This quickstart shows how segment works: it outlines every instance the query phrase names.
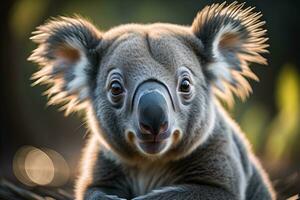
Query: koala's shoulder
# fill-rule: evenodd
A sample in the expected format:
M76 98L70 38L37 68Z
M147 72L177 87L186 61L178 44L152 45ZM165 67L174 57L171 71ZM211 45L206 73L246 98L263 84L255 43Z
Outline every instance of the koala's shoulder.
M173 163L173 168L184 169L185 173L180 174L181 180L202 183L207 183L214 184L232 191L238 191L239 194L246 186L247 179L249 178L252 168L247 154L248 149L245 145L243 140L239 135L242 133L236 133L234 129L231 129L229 125L223 122L213 132L205 143L196 149L193 153L186 157Z

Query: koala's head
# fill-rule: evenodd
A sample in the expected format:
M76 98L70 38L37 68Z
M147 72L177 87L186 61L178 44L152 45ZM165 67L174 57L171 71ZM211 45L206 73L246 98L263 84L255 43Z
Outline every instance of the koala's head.
M265 59L259 54L266 51L266 46L265 30L260 27L264 24L259 21L261 14L252 12L252 8L243 9L243 4L234 3L228 6L216 4L205 8L199 12L191 26L181 26L161 23L144 25L134 24L123 25L112 29L106 32L101 32L90 23L80 18L67 18L63 17L53 20L38 28L32 39L39 45L29 59L43 66L33 77L39 83L47 83L51 84L47 93L51 96L49 104L63 103L67 113L73 110L86 109L93 128L105 146L124 158L135 158L140 157L149 158L176 158L186 155L205 140L211 131L215 120L214 101L214 96L218 95L226 99L231 99L233 93L240 97L245 97L252 90L245 78L257 79L249 68L247 63L252 62L266 64Z

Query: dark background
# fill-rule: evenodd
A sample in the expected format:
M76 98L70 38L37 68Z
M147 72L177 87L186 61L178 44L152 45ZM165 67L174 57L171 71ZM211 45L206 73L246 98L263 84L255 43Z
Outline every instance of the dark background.
M37 70L36 66L26 60L35 46L29 39L33 30L51 16L65 15L70 16L76 13L89 18L103 31L120 24L133 22L138 23L167 22L186 25L191 24L197 12L206 5L222 1L197 0L181 1L177 0L127 1L118 0L112 1L107 0L93 1L65 0L12 0L1 3L0 34L0 96L0 177L5 177L11 180L16 180L12 167L14 157L18 149L25 145L29 145L39 148L46 148L54 150L64 158L70 167L71 177L66 185L71 186L78 171L78 164L81 150L83 146L86 130L82 120L74 114L66 118L63 112L57 112L57 106L46 107L47 98L40 94L47 89L43 86L31 87L30 75ZM266 22L265 27L268 31L269 43L268 66L252 66L254 70L260 79L259 83L251 81L253 89L253 95L244 103L238 100L234 108L229 110L246 134L252 144L254 150L262 162L281 198L290 197L300 192L300 127L299 123L300 107L300 69L300 1L294 0L251 0L246 2L246 6L255 6L257 11L261 11Z

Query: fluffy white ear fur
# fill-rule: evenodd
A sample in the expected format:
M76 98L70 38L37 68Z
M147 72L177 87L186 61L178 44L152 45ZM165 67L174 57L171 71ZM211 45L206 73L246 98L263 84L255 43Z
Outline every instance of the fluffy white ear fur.
M266 59L259 54L269 52L265 49L269 46L265 42L269 39L264 37L266 32L262 27L265 22L258 20L262 17L261 13L252 12L254 8L249 7L244 9L244 4L238 4L234 2L226 7L225 3L208 6L198 13L192 25L192 30L197 37L203 42L205 51L208 57L207 67L205 68L212 78L212 82L215 87L215 93L229 103L233 102L233 93L243 99L248 96L251 91L251 88L246 78L258 80L256 76L249 67L250 62L266 64Z
M56 104L65 103L65 105L61 108L66 110L66 114L68 114L73 110L83 108L89 93L89 72L93 70L94 64L90 61L97 53L96 49L100 41L100 33L92 24L87 21L80 18L71 18L61 17L61 18L53 20L40 27L33 34L35 35L31 39L38 44L38 48L34 50L28 60L38 63L41 67L39 71L35 73L31 78L35 80L34 84L48 84L50 85L49 89L44 93L50 97L48 104Z

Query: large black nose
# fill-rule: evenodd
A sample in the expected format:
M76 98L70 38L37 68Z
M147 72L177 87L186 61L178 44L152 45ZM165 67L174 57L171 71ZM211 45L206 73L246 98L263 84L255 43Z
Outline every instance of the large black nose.
M168 108L167 103L163 95L160 93L156 91L153 91L146 93L141 96L138 103L138 109L139 125L142 132L142 133L146 134L150 134L157 135L166 131L168 127Z

